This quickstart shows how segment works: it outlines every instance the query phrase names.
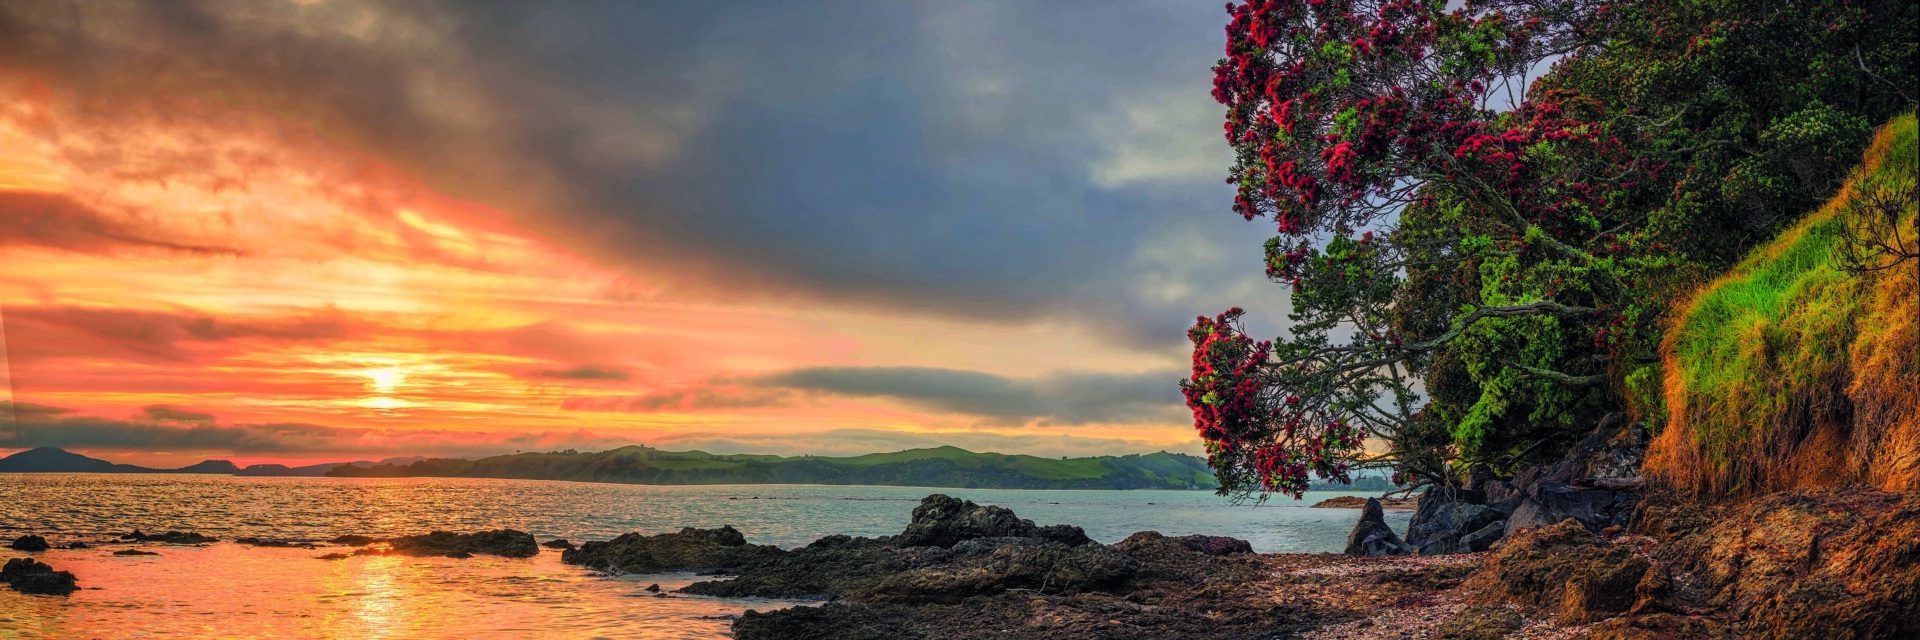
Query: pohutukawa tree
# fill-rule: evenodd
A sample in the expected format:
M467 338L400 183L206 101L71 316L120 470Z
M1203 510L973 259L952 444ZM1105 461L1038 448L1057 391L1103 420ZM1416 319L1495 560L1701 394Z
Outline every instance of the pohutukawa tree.
M1731 228L1760 238L1791 218L1754 213L1754 197L1739 185L1758 183L1760 209L1799 206L1823 195L1821 183L1845 168L1819 159L1859 151L1869 117L1902 109L1902 100L1857 100L1845 105L1806 89L1773 103L1733 88L1740 82L1807 84L1807 69L1748 79L1753 50L1775 45L1795 26L1834 26L1797 43L1818 60L1858 55L1860 72L1826 72L1818 82L1866 84L1913 68L1894 28L1914 22L1911 6L1838 0L1776 8L1765 2L1649 2L1629 6L1577 0L1472 2L1449 12L1444 1L1253 0L1228 6L1227 57L1216 65L1213 96L1227 107L1224 136L1238 154L1227 181L1238 188L1233 210L1248 220L1266 219L1278 234L1266 243L1266 275L1291 288L1291 336L1275 343L1246 336L1237 309L1195 322L1192 377L1181 384L1225 494L1302 493L1315 476L1345 481L1356 468L1391 468L1402 484L1452 484L1468 462L1508 465L1550 454L1624 401L1619 391L1651 379L1644 367L1665 305L1704 270L1737 254L1721 231ZM1892 30L1867 18L1892 15Z

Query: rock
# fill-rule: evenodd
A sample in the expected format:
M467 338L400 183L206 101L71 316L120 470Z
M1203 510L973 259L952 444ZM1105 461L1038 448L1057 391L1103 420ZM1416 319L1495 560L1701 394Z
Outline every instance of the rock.
M1542 480L1535 483L1521 505L1508 519L1507 536L1521 529L1544 527L1570 518L1576 520L1591 531L1598 532L1610 526L1623 525L1629 521L1638 499L1634 494L1597 489L1584 489L1553 481Z
M1581 625L1626 611L1633 602L1634 588L1650 566L1649 560L1631 548L1607 543L1578 522L1570 519L1548 527L1520 531L1487 556L1479 569L1463 585L1469 604L1511 604L1521 608L1523 614L1533 616L1558 613L1565 620L1582 620Z
M66 549L73 550L85 549L90 548L91 545L80 541L76 541L70 543L65 546Z
M1555 619L1556 623L1566 627L1588 624L1626 613L1635 601L1635 588L1646 574L1652 564L1642 556L1634 554L1619 562L1591 561L1582 571L1576 572L1565 588L1559 614Z
M1716 631L1724 631L1724 627L1717 628L1706 618L1668 613L1657 613L1650 615L1614 618L1588 627L1586 632L1575 637L1579 640L1673 640L1726 637Z
M1357 496L1338 496L1310 505L1314 508L1364 508L1367 501L1371 499L1377 499L1385 510L1410 510L1415 508L1415 500L1407 498L1372 498Z
M566 539L556 539L541 543L541 546L547 548L565 550L576 548L573 544Z
M826 536L806 545L806 549L844 549L871 548L890 546L888 537L875 538L861 537L853 537L842 534L834 534Z
M926 546L949 548L964 540L987 537L1037 537L1038 529L1032 521L1018 518L1011 510L997 506L982 506L942 494L935 494L924 498L919 506L914 509L911 522L902 533L893 537L893 546L909 547Z
M680 532L649 536L633 533L624 534L610 541L588 541L573 549L562 551L562 563L586 566L591 569L622 573L642 573L694 569L731 569L754 561L780 557L786 553L776 547L765 545L749 545L739 531L729 525L716 529L683 528Z
M1506 525L1506 521L1502 520L1490 523L1480 529L1462 537L1461 541L1467 548L1469 552L1480 552L1489 550L1494 544L1503 538Z
M120 550L114 551L112 555L119 556L157 556L161 554L155 552L151 552L137 549L124 549Z
M363 546L384 540L367 536L348 534L350 535L342 535L328 541L329 543L348 546Z
M648 586L645 591L658 593L662 590L659 584L655 583Z
M218 542L217 538L193 532L170 531L158 534L145 534L137 530L121 538L129 540L147 542L157 542L169 544L179 544L186 545Z
M1749 632L1764 630L1766 638L1920 638L1920 535L1920 492L1888 492L1868 487L1850 486L1780 492L1704 514L1674 513L1675 518L1707 522L1666 523L1667 531L1687 531L1660 547L1655 557L1670 562L1675 572L1691 572L1687 585L1702 605L1728 612L1730 620Z
M954 547L952 561L943 564L887 574L848 594L848 599L862 602L957 603L969 597L1022 588L1055 593L1088 591L1114 585L1132 576L1139 569L1139 562L1121 551L1100 545L1073 547L1034 538L976 538L961 542Z
M1086 535L1081 527L1072 525L1059 524L1040 527L1037 532L1037 537L1042 539L1060 543L1070 547L1076 547L1091 543L1094 541ZM1243 540L1239 542L1246 544Z
M1634 602L1629 610L1630 614L1639 615L1666 611L1677 611L1672 598L1673 582L1666 567L1658 564L1649 567L1634 588Z
M1405 543L1420 555L1435 555L1467 553L1470 549L1464 538L1491 523L1503 519L1506 514L1485 505L1485 495L1478 491L1459 489L1448 491L1439 487L1430 487L1423 495L1408 528Z
M1191 551L1210 556L1221 556L1252 553L1251 545L1248 541L1225 536L1196 535L1170 537L1166 539Z
M1402 541L1384 521L1384 513L1378 500L1368 498L1360 519L1350 534L1345 553L1351 556L1373 557L1393 555L1409 555L1413 550Z
M336 552L329 553L316 557L316 559L327 560L340 560L349 558L352 555Z
M50 546L44 537L36 535L23 535L12 541L8 547L14 550L33 552L44 551L50 548Z
M50 566L30 558L16 558L8 561L0 570L0 582L6 582L12 588L23 593L46 595L68 595L78 590L76 577L71 572L55 570Z
M473 557L472 553L462 550L457 550L446 554L445 557L456 559L468 559Z
M508 529L500 529L466 534L458 534L442 531L435 531L425 535L401 536L389 540L390 553L413 556L471 557L471 554L485 554L513 558L524 558L538 555L538 548L532 535L527 533Z

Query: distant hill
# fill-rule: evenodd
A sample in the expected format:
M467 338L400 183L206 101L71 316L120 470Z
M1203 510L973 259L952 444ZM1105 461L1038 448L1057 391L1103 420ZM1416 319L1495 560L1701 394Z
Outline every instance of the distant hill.
M848 457L784 456L743 454L721 455L699 451L671 452L644 446L630 446L599 452L566 451L504 455L473 460L428 459L405 465L377 465L369 468L341 467L327 473L330 477L475 477L671 485L728 484L821 484L1023 489L1210 489L1216 486L1212 471L1200 457L1165 452L1119 456L1060 459L992 453L977 453L951 446Z
M0 459L0 473L19 472L112 473L174 473L197 474L231 474L239 470L235 464L225 460L208 460L178 469L157 469L124 464L118 464L73 453L54 447L41 447L16 453Z

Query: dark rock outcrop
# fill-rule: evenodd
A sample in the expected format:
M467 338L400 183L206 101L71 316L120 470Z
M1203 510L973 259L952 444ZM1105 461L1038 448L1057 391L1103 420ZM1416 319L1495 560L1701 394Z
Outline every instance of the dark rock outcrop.
M1635 588L1652 566L1648 559L1630 547L1610 544L1571 518L1549 527L1521 531L1490 555L1462 587L1471 594L1469 601L1478 604L1512 604L1531 614L1556 613L1562 624L1587 624L1627 612L1634 601Z
M124 549L114 551L112 555L119 556L156 556L160 555L159 553L146 551L138 549Z
M1011 510L997 506L982 506L942 494L935 494L927 497L913 510L911 522L902 533L893 537L892 545L906 547L927 546L949 548L964 540L986 537L1038 537L1039 531L1032 521L1018 518Z
M1406 555L1412 553L1412 549L1395 534L1391 527L1384 520L1384 511L1379 501L1371 498L1366 501L1360 520L1350 534L1345 554L1352 556L1374 557L1392 555Z
M76 577L71 572L55 570L50 566L30 558L16 558L8 561L0 570L0 582L6 582L12 588L23 593L51 595L68 595L78 590Z
M365 546L377 542L381 542L385 540L368 536L352 534L342 535L327 541L328 543L349 546Z
M425 535L401 536L390 539L388 553L412 556L470 557L474 554L483 554L514 558L532 557L538 554L538 548L532 534L508 529L499 529L466 534L458 534L442 531L435 531Z
M1423 494L1408 528L1404 543L1421 555L1435 555L1467 553L1473 550L1468 538L1480 533L1488 525L1502 520L1507 516L1495 508L1487 506L1485 494L1471 489L1448 489L1430 486Z
M24 535L15 539L9 544L9 548L14 550L32 552L45 551L51 547L44 537L36 535Z
M575 548L575 545L566 539L555 539L540 544L540 546L551 549L568 550Z
M778 558L786 553L771 545L748 545L743 534L729 525L716 529L685 528L678 532L648 536L637 533L624 534L609 541L588 541L573 549L562 551L562 563L580 565L597 570L620 573L642 573L691 569L720 570L736 568L760 560Z
M146 534L137 529L132 532L120 538L125 540L144 542L156 542L170 544L204 544L218 542L217 538L193 532L169 531L157 534Z

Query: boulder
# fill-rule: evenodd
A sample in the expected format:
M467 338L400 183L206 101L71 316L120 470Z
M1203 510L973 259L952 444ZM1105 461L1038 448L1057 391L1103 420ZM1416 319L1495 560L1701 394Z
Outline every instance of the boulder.
M328 541L329 543L350 546L363 546L384 540L368 536L349 534L347 535L342 535Z
M575 545L566 539L555 539L543 543L539 546L552 549L567 550L575 548Z
M1485 495L1478 491L1462 489L1448 491L1439 487L1431 487L1424 493L1408 528L1405 543L1421 555L1439 555L1471 552L1470 545L1464 540L1468 535L1478 532L1489 524L1502 520L1506 516L1498 510L1485 505Z
M1384 520L1384 511L1377 499L1368 499L1364 508L1360 519L1350 534L1345 553L1350 556L1371 557L1394 555L1407 555L1412 553L1412 549L1396 535L1390 526Z
M33 552L44 551L50 548L50 546L44 537L36 535L23 535L12 541L8 547L14 550Z
M1493 544L1504 538L1506 521L1502 520L1490 523L1476 531L1462 536L1461 541L1467 548L1468 552L1480 552L1489 550Z
M624 534L609 541L587 541L575 549L563 550L561 558L562 562L615 573L643 573L695 569L731 569L756 561L776 558L787 553L771 545L749 545L742 534L729 525L716 529L683 528L680 532L647 536L637 533Z
M1035 536L1045 540L1061 543L1069 547L1077 547L1094 542L1091 538L1087 536L1081 527L1072 525L1058 524L1038 528ZM1240 544L1246 544L1243 540Z
M949 548L964 540L987 537L1039 537L1039 528L1031 521L1018 518L1011 510L998 506L982 506L942 494L933 494L923 499L921 503L912 513L912 519L906 529L892 539L893 546L910 547L927 546Z
M0 582L6 582L12 588L23 593L66 596L78 590L76 577L71 572L55 570L50 566L30 558L16 558L8 561L0 570Z
M508 529L501 529L466 534L458 534L442 531L435 531L425 535L402 536L391 539L389 552L402 555L420 556L470 557L474 554L486 554L512 558L524 558L538 555L538 548L532 535L527 533Z
M1508 519L1506 534L1510 536L1518 530L1548 526L1569 519L1575 520L1595 533L1611 526L1628 524L1639 498L1633 493L1576 487L1555 481L1541 480L1535 482L1519 506Z
M151 552L138 549L124 549L115 551L111 555L120 556L157 556L161 554L155 552Z
M203 544L217 542L218 538L207 536L194 532L169 531L157 534L145 534L137 529L121 539L145 542L157 542L169 544Z
M75 541L67 544L64 548L71 550L85 549L90 548L91 545L80 541Z
M1651 565L1645 557L1630 547L1608 543L1571 518L1548 527L1521 531L1490 553L1479 569L1462 585L1470 604L1510 604L1521 608L1523 613L1530 616L1556 615L1565 624L1587 624L1626 612L1634 602L1636 586Z

